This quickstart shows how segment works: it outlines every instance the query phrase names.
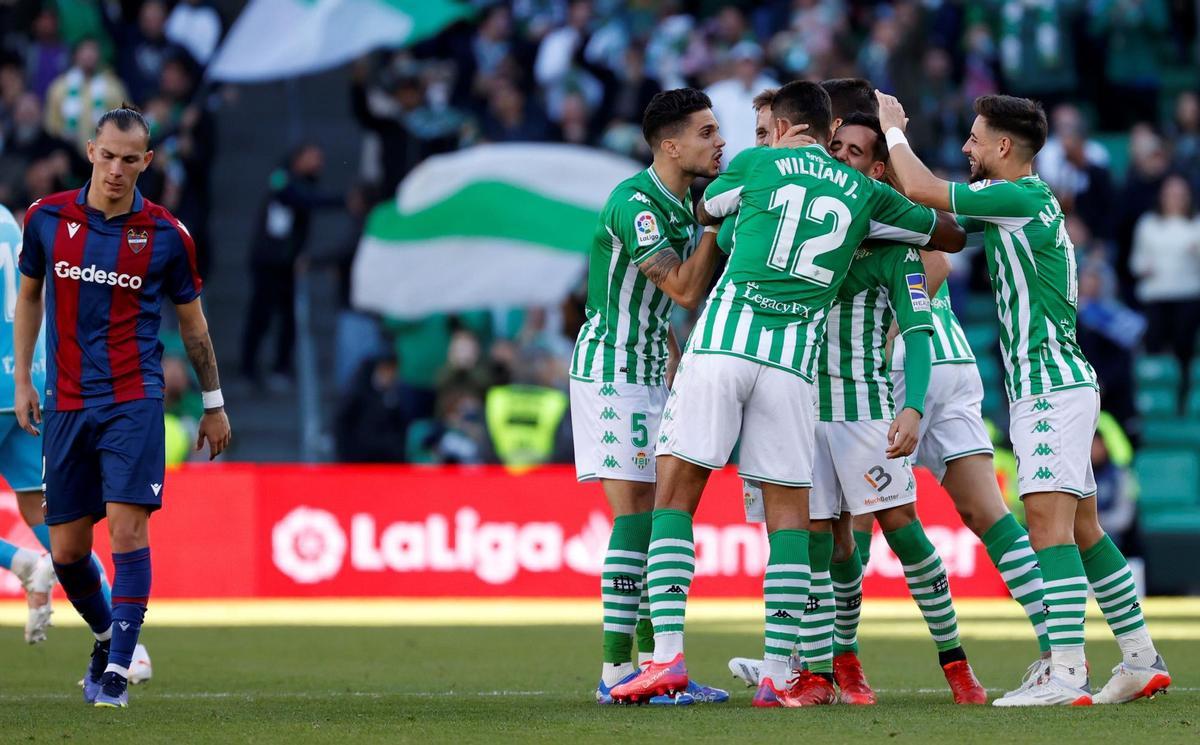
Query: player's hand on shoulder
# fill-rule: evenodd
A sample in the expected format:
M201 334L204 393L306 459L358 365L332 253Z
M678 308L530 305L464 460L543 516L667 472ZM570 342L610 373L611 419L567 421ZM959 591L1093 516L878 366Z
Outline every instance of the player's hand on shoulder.
M18 381L15 385L14 398L14 410L20 427L26 432L37 437L40 433L36 425L41 424L42 420L38 393L31 382L22 382Z
M918 439L921 414L912 408L904 408L891 424L888 434L888 441L889 445L886 451L886 456L890 459L909 456L915 451Z
M196 450L202 450L206 439L210 450L210 460L214 459L228 448L231 438L231 429L228 417L223 408L206 410L199 423Z

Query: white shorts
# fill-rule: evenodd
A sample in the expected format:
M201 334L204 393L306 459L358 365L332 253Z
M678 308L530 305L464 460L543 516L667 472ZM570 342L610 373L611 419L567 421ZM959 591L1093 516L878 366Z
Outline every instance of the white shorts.
M577 478L580 482L601 479L611 479L654 483L656 479L654 446L659 430L663 408L668 397L665 385L652 386L623 383L587 382L570 379L570 405Z
M941 483L946 471L946 464L955 459L977 454L993 454L993 447L982 417L981 409L984 393L981 379L976 366L970 363L933 365L920 428L918 449L915 454L915 463L929 469ZM902 371L895 371L892 376L894 386L893 399L901 406L905 396L904 377Z
M815 413L813 385L793 373L745 359L724 354L687 353L681 362L663 417L662 431L658 445L658 455L672 455L709 469L719 469L725 465L740 437L739 474L744 478L791 487L810 487Z
M915 480L909 457L886 459L887 435L891 422L882 420L861 421L818 422L816 426L816 448L813 467L814 487L810 496L810 520L836 519L843 511L856 515L868 514L916 502Z
M1097 489L1091 463L1092 441L1097 428L1100 406L1098 391L1090 387L1078 387L1020 399L1010 404L1010 438L1017 461L1019 496L1042 492L1066 492L1081 498L1094 496Z

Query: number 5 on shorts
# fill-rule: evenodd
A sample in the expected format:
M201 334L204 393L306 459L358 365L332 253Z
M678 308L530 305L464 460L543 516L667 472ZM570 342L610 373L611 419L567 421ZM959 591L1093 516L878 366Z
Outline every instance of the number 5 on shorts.
M649 436L648 429L645 424L647 416L645 413L634 413L631 418L631 433L632 437L631 441L634 446L640 448L647 447L649 440Z

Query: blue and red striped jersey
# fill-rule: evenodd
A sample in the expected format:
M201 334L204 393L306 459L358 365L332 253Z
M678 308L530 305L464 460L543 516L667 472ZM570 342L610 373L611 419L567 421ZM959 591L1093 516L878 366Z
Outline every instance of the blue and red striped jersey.
M21 274L46 281L47 361L44 409L64 411L148 398L163 398L162 345L158 337L163 296L176 304L190 303L201 294L202 283L197 271L194 244L186 228L164 208L147 200L136 189L131 212L110 219L86 205L87 183L81 189L55 194L34 202L26 212L23 248L18 261Z

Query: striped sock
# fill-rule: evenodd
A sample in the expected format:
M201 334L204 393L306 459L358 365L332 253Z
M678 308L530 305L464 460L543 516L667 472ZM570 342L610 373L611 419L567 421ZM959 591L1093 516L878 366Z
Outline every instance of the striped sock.
M865 570L869 563L871 545L873 533L869 531L853 531L853 535L860 561L861 570L865 573Z
M1074 684L1082 684L1087 676L1084 666L1084 622L1087 594L1087 581L1078 548L1075 544L1062 544L1045 548L1036 552L1043 576L1045 616L1054 672Z
M847 561L831 563L830 570L834 597L836 604L836 615L834 623L833 652L836 655L848 652L858 653L857 631L861 611L863 574L860 554L856 551L852 551Z
M836 612L834 604L830 572L830 566L833 549L833 534L825 532L809 532L809 550L811 583L805 611L800 624L800 640L807 668L814 673L832 673L834 627Z
M889 545L901 561L910 593L920 609L938 651L944 652L961 646L958 635L956 616L945 569L935 549L928 539L919 520L913 522L899 529L884 533Z
M1022 606L1034 629L1040 650L1043 654L1050 651L1043 611L1043 580L1036 556L1029 544L1028 535L1010 512L1003 517L984 533L982 540L992 562L999 571L1012 597Z
M614 664L631 662L633 638L636 623L651 526L651 512L619 516L615 517L601 576L601 591L603 610L603 662Z
M641 596L638 611L638 618L636 628L636 635L638 654L638 664L652 658L654 647L654 631L651 617L649 596L647 583L643 581Z
M1126 663L1145 667L1152 665L1158 656L1145 623L1132 573L1125 558L1109 536L1105 535L1099 542L1082 553L1081 557L1088 581L1107 622L1119 645Z
M810 532L805 530L776 530L769 535L770 554L764 576L765 623L764 646L764 662L787 663L796 644L808 598L810 574L809 561Z
M649 593L651 616L654 627L654 662L667 663L683 651L683 637L686 603L694 575L695 557L692 516L685 511L662 509L654 511L646 574Z

